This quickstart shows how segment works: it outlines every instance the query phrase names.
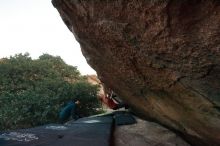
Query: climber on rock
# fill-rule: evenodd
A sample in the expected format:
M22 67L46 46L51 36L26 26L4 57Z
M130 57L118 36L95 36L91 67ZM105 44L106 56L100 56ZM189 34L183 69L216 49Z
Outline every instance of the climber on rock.
M127 108L127 105L123 103L123 101L119 98L118 97L111 89L106 89L105 85L104 87L103 85L104 89L104 95L99 96L99 100L106 105L111 109L116 110L120 108L124 108L123 107Z
M100 81L100 85L102 86L104 94L99 95L98 98L101 102L105 104L108 108L115 110L117 110L117 109L125 107L126 110L128 107L128 105L123 102L115 93L112 89L106 86L104 82L105 82L102 75L98 74L98 78Z
M70 118L70 116L73 120L77 120L79 117L78 113L77 112L77 107L80 103L81 102L77 99L73 100L68 103L67 104L64 108L62 108L59 114L59 119L60 123L64 123L68 121Z
M100 101L105 104L108 108L116 110L117 108L117 104L114 100L109 98L109 97L104 95L100 95L99 98Z
M123 106L126 110L128 107L128 105L123 102L115 93L116 92L111 91L111 92L108 97L108 98L112 100L116 103L116 108L115 106L114 111L116 109L123 108Z

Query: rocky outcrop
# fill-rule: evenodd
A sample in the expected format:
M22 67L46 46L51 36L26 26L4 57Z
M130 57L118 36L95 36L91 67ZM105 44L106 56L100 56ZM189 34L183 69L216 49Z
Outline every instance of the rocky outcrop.
M138 113L149 119L156 121L176 131L192 144L197 145L220 145L220 42L220 2L217 0L155 0L52 0L53 4L58 10L63 20L69 29L75 36L81 45L82 51L87 61L96 71L103 82L112 89Z
M99 86L99 90L97 95L99 96L103 96L104 95L104 91L103 86L101 82L98 78L97 75L86 75L85 77L89 83L93 84L94 85L98 85Z
M171 131L163 127L158 124L140 119L141 118L136 118L137 122L136 124L119 126L115 127L114 136L114 146L190 146L189 144L184 141L177 135Z
M93 84L94 85L100 85L101 83L97 76L95 75L86 75L85 77L89 83Z

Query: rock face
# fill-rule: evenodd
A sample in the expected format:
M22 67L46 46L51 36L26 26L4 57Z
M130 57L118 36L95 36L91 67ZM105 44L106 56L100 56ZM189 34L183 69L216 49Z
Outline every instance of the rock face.
M96 85L100 86L98 94L98 96L104 95L104 90L101 82L98 78L97 75L87 75L84 77L86 77L88 82L94 85Z
M155 123L142 120L143 119L136 118L137 122L136 124L130 125L118 126L115 128L114 135L114 146L190 146L189 144L184 141L178 136L174 133L167 129Z
M87 61L97 72L100 78L107 86L111 88L138 113L149 119L156 121L176 131L186 139L193 145L220 145L220 42L220 0L117 0L52 0L53 4L58 10L63 20L69 29L75 36L81 45L82 51Z
M87 78L87 81L92 84L95 85L100 85L101 83L99 79L98 79L96 75L86 75L85 78Z

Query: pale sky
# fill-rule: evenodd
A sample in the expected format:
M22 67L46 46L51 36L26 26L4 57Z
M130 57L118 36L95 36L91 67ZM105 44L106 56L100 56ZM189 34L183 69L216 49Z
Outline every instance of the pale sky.
M46 53L57 56L57 55L61 57L66 63L77 67L79 71L83 74L95 74L95 71L87 64L85 59L82 54L80 47L78 43L75 39L73 35L68 29L63 22L57 11L53 6L50 0L0 0L0 58L7 57L14 55L18 53L22 53L29 52L31 57L35 59L44 53Z

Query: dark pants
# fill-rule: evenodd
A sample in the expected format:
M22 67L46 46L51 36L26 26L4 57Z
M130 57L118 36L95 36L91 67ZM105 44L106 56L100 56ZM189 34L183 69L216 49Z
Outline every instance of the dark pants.
M128 109L128 105L124 103L121 103L117 104L117 106L112 110L117 110L117 109L125 107L123 108Z

